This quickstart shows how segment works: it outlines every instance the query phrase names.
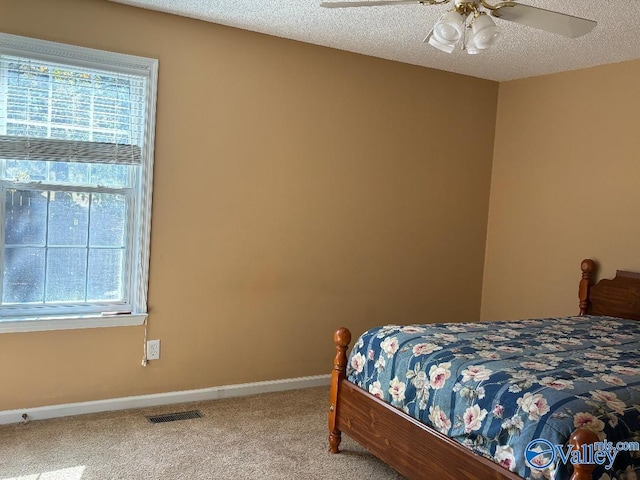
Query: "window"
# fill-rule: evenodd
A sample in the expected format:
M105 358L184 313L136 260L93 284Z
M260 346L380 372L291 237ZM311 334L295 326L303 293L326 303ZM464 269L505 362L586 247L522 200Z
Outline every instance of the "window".
M145 319L147 295L157 60L153 60L0 34L0 239L2 243L0 251L0 331L98 326L113 324L141 323Z

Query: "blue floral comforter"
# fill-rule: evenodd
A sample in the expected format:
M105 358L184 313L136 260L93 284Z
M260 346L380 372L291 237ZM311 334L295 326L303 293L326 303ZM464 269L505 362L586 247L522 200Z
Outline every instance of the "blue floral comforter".
M589 428L608 441L640 441L640 322L607 317L581 316L575 317L534 319L509 322L454 323L400 326L390 325L369 330L358 339L350 355L347 373L349 381L454 439L477 453L488 457L524 478L566 479L570 471L559 458L543 469L532 468L525 462L525 450L531 441L542 437L554 444L564 444L575 427ZM597 467L594 479L635 480L640 468L640 452L618 452L613 468ZM541 454L531 461L544 465L550 459Z

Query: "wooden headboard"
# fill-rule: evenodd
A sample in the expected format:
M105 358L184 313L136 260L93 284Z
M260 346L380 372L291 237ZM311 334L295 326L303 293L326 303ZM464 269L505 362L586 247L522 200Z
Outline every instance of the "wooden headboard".
M587 258L581 263L582 279L579 286L580 314L611 316L629 319L640 320L640 273L618 270L614 279L603 279L593 285L593 279L597 266L593 260Z

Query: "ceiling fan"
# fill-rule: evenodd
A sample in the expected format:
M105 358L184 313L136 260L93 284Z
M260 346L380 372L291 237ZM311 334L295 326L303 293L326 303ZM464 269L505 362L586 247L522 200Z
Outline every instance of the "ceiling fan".
M506 0L492 5L485 0L453 0L454 8L443 14L428 34L424 41L444 52L452 53L459 41L463 50L470 54L476 54L487 50L494 45L501 36L501 31L490 16L575 39L588 33L598 24L594 21ZM405 4L422 5L440 5L452 2L452 0L367 0L350 2L338 1L321 2L320 6L328 8L343 8L385 6Z

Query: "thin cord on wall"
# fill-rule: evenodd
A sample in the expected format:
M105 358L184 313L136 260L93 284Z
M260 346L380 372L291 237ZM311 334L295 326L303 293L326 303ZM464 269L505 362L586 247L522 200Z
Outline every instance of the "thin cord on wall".
M147 318L145 318L144 323L144 332L143 351L143 355L141 363L142 366L145 367L147 366L147 327L148 321L147 323Z

